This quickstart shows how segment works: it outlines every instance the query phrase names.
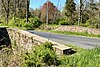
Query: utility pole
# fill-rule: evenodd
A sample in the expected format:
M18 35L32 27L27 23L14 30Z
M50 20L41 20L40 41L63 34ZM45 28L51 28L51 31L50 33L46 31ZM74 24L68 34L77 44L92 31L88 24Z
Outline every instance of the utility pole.
M47 4L46 15L46 23L48 26L48 22L50 21L48 21L49 15L48 13L49 9L49 5L48 4L49 0L47 0Z
M14 23L16 23L16 17L15 19L16 15L16 0L14 0Z

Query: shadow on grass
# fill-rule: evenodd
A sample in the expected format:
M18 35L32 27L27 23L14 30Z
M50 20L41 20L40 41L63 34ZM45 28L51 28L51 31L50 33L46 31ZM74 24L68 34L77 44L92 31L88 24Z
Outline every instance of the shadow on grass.
M77 52L71 49L67 49L69 50L65 50L62 52L66 55L71 55L76 53Z

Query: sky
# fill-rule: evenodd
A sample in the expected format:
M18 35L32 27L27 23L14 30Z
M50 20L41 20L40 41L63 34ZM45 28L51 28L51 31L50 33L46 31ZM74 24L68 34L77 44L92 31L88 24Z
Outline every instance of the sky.
M36 8L40 8L47 0L30 0L30 7L34 9ZM54 4L58 9L62 9L64 7L65 3L66 0L49 0L50 1L53 3L54 3ZM58 6L58 1L59 1L59 5Z
M30 0L30 7L34 9L39 8L44 4L47 0ZM66 0L49 0L50 1L53 3L54 3L55 6L60 10L64 7ZM76 4L78 4L80 0L74 0ZM59 1L59 5L58 6L58 1ZM94 1L98 1L100 0L96 0ZM86 0L82 0L84 1ZM89 0L87 0L87 1L88 1Z

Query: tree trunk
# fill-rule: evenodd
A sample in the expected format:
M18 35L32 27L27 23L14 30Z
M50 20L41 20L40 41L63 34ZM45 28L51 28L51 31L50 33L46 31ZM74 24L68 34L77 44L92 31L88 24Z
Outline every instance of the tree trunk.
M78 17L78 27L80 24L80 8L79 6Z
M16 23L16 0L14 0L14 23Z
M6 23L10 22L9 21L8 19L9 17L8 12L6 12Z
M48 10L49 12L49 8L48 4L49 0L47 0L47 4L46 15L46 23L48 26L49 20L49 15Z
M28 21L29 15L29 6L30 0L26 0L26 21L28 24L29 19Z
M83 0L80 0L80 3L78 16L78 24L79 26L81 22L82 24L82 12Z
M6 21L7 24L9 21L9 12L10 0L4 1L5 0L1 0L5 13ZM7 2L7 3L6 4L6 2ZM7 6L6 7L6 5L7 5Z
M82 12L83 0L80 0L80 21L82 24Z
M99 18L98 27L100 30L100 6L99 9ZM99 1L99 7L100 5L100 0Z
M6 23L10 22L9 21L9 7L10 3L9 5L10 1L10 0L7 1L7 6L6 17Z

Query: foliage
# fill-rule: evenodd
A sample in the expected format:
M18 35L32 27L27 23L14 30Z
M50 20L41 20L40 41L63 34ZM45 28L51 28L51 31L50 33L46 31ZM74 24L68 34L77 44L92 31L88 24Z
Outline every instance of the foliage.
M66 0L65 7L66 10L65 15L70 18L70 19L73 23L73 16L76 9L74 8L76 8L75 5L74 0Z
M35 27L39 27L42 23L37 16L36 18L35 16L33 23L34 28Z
M48 12L48 17L49 23L53 22L57 16L58 12L57 14L58 10L57 7L52 3L49 1L48 4L49 7ZM47 12L47 3L48 2L44 3L41 9L41 20L42 22L46 22Z
M57 58L57 57L54 51L53 52L52 44L47 42L39 46L35 47L35 49L33 49L30 53L26 53L24 56L25 61L24 62L23 66L26 67L39 67L43 66L44 67L48 65L48 66L53 65L57 65L57 61L58 63Z
M78 25L79 16L79 14L81 14L80 16L81 20L80 18L80 22L79 24L82 26L97 28L99 28L100 26L99 21L96 20L99 20L99 2L98 2L95 0L90 0L86 2L85 0L83 3L83 0L79 0L82 2L80 4L81 6L76 5L74 1L75 0L66 0L65 4L65 8L64 6L63 11L58 10L56 6L54 6L49 0L49 11L48 9L49 15L49 23L54 24L74 25L72 24L76 25L74 24ZM33 21L35 22L31 21L31 23L25 23L26 21L25 19L26 15L29 17L35 17L37 16L40 20L41 18L41 21L46 22L46 10L47 6L46 4L48 3L44 3L43 7L40 9L36 9L34 10L31 8L28 8L27 11L29 11L29 9L31 9L30 12L27 12L26 11L26 5L28 6L27 7L29 7L29 2L31 0L27 0L28 5L26 2L26 1L22 0L17 0L14 5L14 1L16 0L12 1L14 0L1 0L0 3L0 25L7 25L6 22L10 22L10 24L8 25L13 26L22 27L26 29L26 28L29 29L33 29L34 27L38 27L40 25L40 21L37 22ZM15 23L11 21L15 21L11 18L15 17L16 21L16 23ZM93 23L90 22L91 19L91 22L93 18ZM64 18L64 20L61 19ZM80 12L79 10L80 8ZM25 13L29 13L27 14ZM1 17L2 16L4 17ZM97 22L94 22L95 21Z
M99 59L100 55L100 47L97 48L89 50L85 50L85 51L78 53L80 54L75 54L71 56L63 56L60 58L61 62L61 66L60 64L59 67L67 67L65 66L70 67L100 67L100 57Z
M45 30L52 30L58 27L60 25L55 24L51 24L45 25L47 24L43 24L38 28L36 29L40 30L38 29Z
M62 21L59 21L59 25L69 25L69 22L64 20L60 20Z
M97 22L98 24L98 19L94 18L90 18L92 19L88 19L86 22L86 26L94 28L97 28L98 26Z
M17 47L16 43L13 43L12 47L14 48L10 49L12 48L5 48L5 47L1 50L0 51L0 66L3 67L14 67L12 66L17 67L47 67L53 65L53 66L62 67L67 67L65 66L70 67L100 67L100 57L99 59L100 55L100 47L99 47L92 49L87 49L89 50L84 49L71 45L66 45L72 47L73 49L74 50L78 52L72 55L64 55L60 57L57 57L54 51L53 50L52 45L54 44L47 42L45 43L38 46L35 46L32 50L28 52L23 52L19 50L22 50L22 48L18 49L19 47L19 46ZM15 53L12 52L17 52Z
M14 22L14 18L13 18L9 21L8 26L15 27L17 27L25 29L33 29L39 27L41 25L41 21L40 23L39 18L35 17L36 18L29 18L29 22L27 23L26 24L26 19L22 19L16 18L16 23Z
M81 32L83 33L79 32L81 33L77 32L73 32L67 31L69 32L65 31L61 31L49 30L38 30L40 31L49 32L61 34L65 34L69 35L67 34L71 35L84 36L91 37L95 37L100 38L100 35L89 34L86 32Z
M31 12L31 15L36 16L40 18L41 14L41 10L36 8L36 9Z
M75 10L75 5L74 0L66 0L66 4L65 9L66 9L68 13L67 12L67 16L71 16Z
M76 51L76 54L87 50L85 49L80 47L70 44L66 44L66 46L72 47L73 50Z

